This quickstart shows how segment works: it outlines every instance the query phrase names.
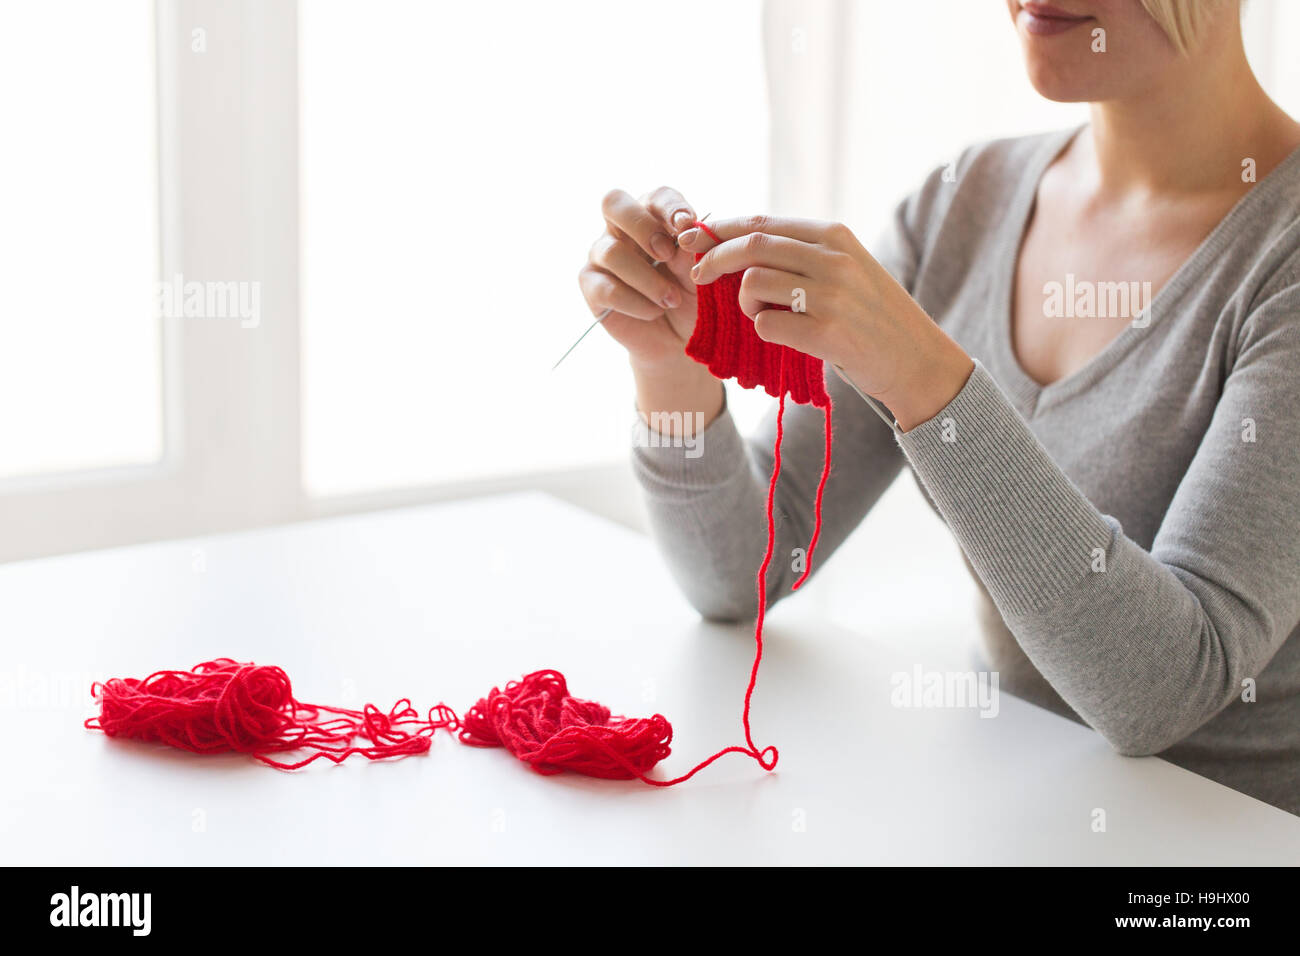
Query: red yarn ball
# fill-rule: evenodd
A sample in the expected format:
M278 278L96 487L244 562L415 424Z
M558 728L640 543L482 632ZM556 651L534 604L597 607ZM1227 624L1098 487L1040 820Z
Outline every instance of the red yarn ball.
M202 663L188 671L162 670L143 679L117 678L93 685L92 692L99 698L101 714L84 722L88 728L102 730L107 736L157 742L201 754L228 752L247 753L278 769L294 770L322 757L337 763L355 754L375 759L426 753L435 729L457 727L456 715L441 703L422 719L407 700L398 701L387 715L370 704L360 711L302 703L294 698L289 678L281 668L243 663L224 658ZM286 763L269 758L268 754L295 750L316 751L298 762ZM358 737L368 740L372 746L355 748L351 743Z
M570 695L564 676L553 670L542 670L506 684L504 691L496 687L467 711L461 722L460 741L473 746L503 747L542 775L556 774L568 770L604 779L629 779L642 777L671 752L672 727L664 716L657 714L649 718L612 717L608 707Z

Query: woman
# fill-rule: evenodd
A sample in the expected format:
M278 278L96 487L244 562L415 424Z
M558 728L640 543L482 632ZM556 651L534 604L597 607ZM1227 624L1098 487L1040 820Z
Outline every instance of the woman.
M741 303L760 336L838 365L855 386L893 412L892 430L837 375L826 376L835 407L835 465L826 489L819 563L856 527L905 462L910 465L990 598L983 630L988 662L1011 692L1083 720L1125 755L1154 754L1300 814L1300 126L1269 100L1248 67L1240 30L1240 0L1008 0L1033 85L1050 100L1090 102L1091 122L1078 130L979 144L905 200L871 254L840 224L758 217L711 222L720 244L691 225L694 208L667 187L638 202L618 190L605 197L606 231L579 276L592 310L614 309L604 326L629 352L642 417L667 428L696 416L650 416L657 411L695 412L708 427L693 457L669 441L640 441L634 455L655 531L683 589L703 615L727 620L753 614L752 577L763 549L765 480L771 465L772 422L747 446L726 411L722 386L682 351L695 317L695 285L743 271ZM809 539L823 443L818 409L788 407L776 554L789 554ZM795 570L778 560L767 586L773 599L788 592ZM775 310L799 288L807 311Z

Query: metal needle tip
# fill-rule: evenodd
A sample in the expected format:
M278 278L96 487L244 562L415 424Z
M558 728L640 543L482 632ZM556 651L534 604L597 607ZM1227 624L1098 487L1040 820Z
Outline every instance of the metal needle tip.
M600 324L613 312L613 308L605 308L596 318L581 334L557 361L552 367L552 372L566 359L595 327ZM703 222L711 215L707 213L699 218L695 221ZM653 266L663 264L659 261L654 261Z

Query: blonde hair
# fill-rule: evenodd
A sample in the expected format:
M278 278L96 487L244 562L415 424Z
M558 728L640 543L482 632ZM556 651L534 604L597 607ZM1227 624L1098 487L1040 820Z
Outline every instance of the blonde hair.
M1140 0L1148 13L1165 32L1179 53L1185 54L1195 46L1203 31L1206 23L1226 0Z

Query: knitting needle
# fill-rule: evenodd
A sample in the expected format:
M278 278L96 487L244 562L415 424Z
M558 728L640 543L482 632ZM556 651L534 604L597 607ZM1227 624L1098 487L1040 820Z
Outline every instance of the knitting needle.
M606 308L598 315L592 324L588 326L552 367L551 371L554 371L596 326L602 323L612 312L612 308ZM655 265L660 264L656 261Z
M555 370L594 328L602 323L613 311L612 306L602 311L552 367L551 371ZM697 220L701 222L707 219L710 214L706 214ZM656 260L652 264L655 268L663 262Z
M886 424L892 431L895 427L895 419L879 401L861 391L855 383L850 380L842 368L838 364L830 363L836 374L858 394Z

